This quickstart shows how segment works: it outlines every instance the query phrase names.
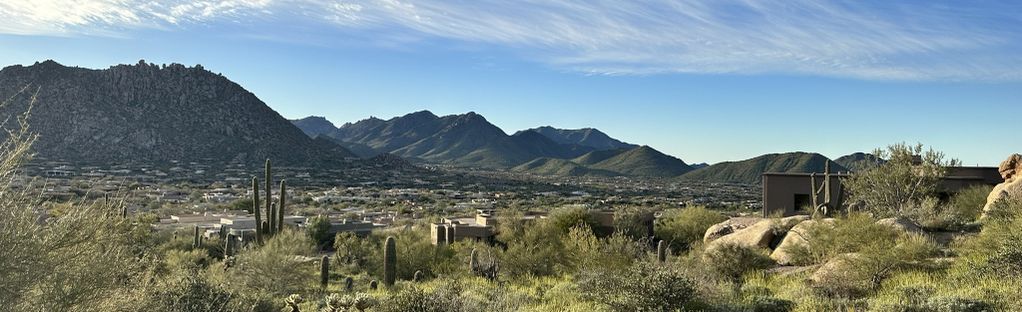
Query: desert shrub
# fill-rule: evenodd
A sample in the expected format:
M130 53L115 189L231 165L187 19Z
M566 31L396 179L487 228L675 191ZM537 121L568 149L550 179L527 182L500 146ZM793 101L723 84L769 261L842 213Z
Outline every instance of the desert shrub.
M383 274L384 250L382 242L385 240L385 236L391 236L395 237L397 255L396 270L397 278L403 280L412 280L415 271L421 271L427 276L433 276L453 271L458 264L453 258L454 254L452 250L445 246L432 245L427 232L421 227L413 227L402 231L387 233L374 233L374 240L381 242L378 247L373 249L370 260L377 276L382 278Z
M713 225L724 221L728 218L721 214L701 206L696 206L682 209L666 211L662 217L658 219L655 228L656 237L669 243L672 250L683 250L689 248L692 243L701 241L707 229Z
M597 277L580 279L578 286L586 299L602 303L609 306L616 311L673 311L684 310L686 305L694 299L695 295L694 283L679 270L671 266L660 265L655 263L640 261L632 265L628 270L614 274L607 274Z
M366 266L371 256L375 250L379 248L378 244L374 244L372 240L359 237L353 233L349 232L338 232L334 240L335 257L333 260L335 264L346 264L354 266L355 269L367 270Z
M572 228L578 226L588 227L590 230L595 232L598 223L594 216L586 209L581 207L575 207L571 206L558 208L551 211L547 219L542 221L563 235L567 233Z
M720 244L707 249L702 256L702 265L716 276L723 280L735 283L740 283L742 276L752 271L765 269L775 264L764 249L749 247L736 244Z
M463 304L460 295L462 288L456 283L448 283L442 287L438 287L433 290L428 292L412 285L400 289L387 295L374 310L382 312L454 312L463 311Z
M754 296L747 300L747 310L754 312L786 312L790 311L794 308L795 304L793 301L778 298L770 296Z
M163 281L149 287L142 299L133 303L135 309L147 311L229 311L232 305L232 300L236 296L222 285L213 284L192 272L181 275L165 277Z
M804 233L808 244L804 245L796 245L787 250L792 256L792 262L799 265L816 264L821 264L834 257L841 254L857 252L879 242L887 242L888 245L894 242L899 236L899 231L888 226L876 224L874 219L864 214L852 213L845 218L835 219L833 223L825 222L818 222L808 227Z
M940 179L947 174L947 167L957 165L961 162L953 159L947 161L944 154L931 148L924 149L922 143L912 146L902 143L889 146L885 149L877 149L872 153L880 158L887 159L885 163L858 172L842 182L849 191L851 202L861 202L865 208L879 218L898 216L905 216L906 212L925 198L935 196Z
M652 218L652 212L648 208L640 207L625 207L616 209L613 222L614 224L614 233L621 234L636 241L647 239L654 233L650 233L650 224L646 223L647 217Z
M266 293L273 296L282 298L295 293L303 293L305 289L314 285L318 280L315 275L318 264L313 261L303 261L303 257L310 257L314 255L315 245L304 232L285 229L264 242L263 246L257 248L245 250L236 256L237 263L233 269L238 279L228 280L241 287Z
M945 209L945 219L954 224L963 225L976 220L980 217L987 198L993 187L985 185L977 185L960 191L951 198Z
M911 234L906 234L892 241L879 241L866 246L853 253L844 254L830 260L839 262L826 265L814 275L813 287L821 293L831 297L854 298L864 296L877 289L886 278L901 270L923 266L924 259L937 255L938 249L929 240L922 236Z
M616 233L606 238L601 239L584 227L574 227L564 238L563 247L571 272L585 271L623 270L629 267L633 261L642 255L644 250L643 246L622 233Z
M523 276L547 276L554 275L568 262L564 250L562 237L567 234L567 230L562 232L560 228L561 222L552 222L548 219L537 222L532 226L525 228L522 236L507 243L507 251L500 254L500 274L512 278ZM587 228L591 231L591 227L583 226Z
M329 232L331 228L331 223L329 218L325 216L318 216L310 218L307 231L306 232L319 249L331 246L334 242L331 240L335 237L330 237Z

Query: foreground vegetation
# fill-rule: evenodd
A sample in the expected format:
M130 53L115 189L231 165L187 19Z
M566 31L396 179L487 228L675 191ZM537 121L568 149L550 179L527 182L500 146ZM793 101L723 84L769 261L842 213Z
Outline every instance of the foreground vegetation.
M1017 311L1022 294L1022 203L1005 201L980 227L977 222L984 189L969 190L943 203L926 196L932 189L920 190L901 202L884 197L892 206L877 203L855 212L838 212L834 219L809 228L807 244L789 250L798 266L778 268L766 250L738 245L704 246L702 233L726 217L701 207L666 211L655 227L656 238L645 237L639 224L629 224L641 210L625 210L613 235L602 235L588 213L580 208L561 208L535 223L502 221L495 244L462 241L449 245L432 246L425 223L378 231L364 238L342 233L334 238L334 251L322 257L317 246L322 238L287 229L256 245L227 254L224 242L214 239L196 242L191 233L152 232L148 221L124 216L115 201L75 202L58 218L40 218L39 199L0 184L0 309L7 311L689 311L825 311L864 310L887 311ZM34 138L23 124L0 147L0 181L7 184L27 157ZM950 243L942 244L929 235L876 224L876 217L902 216L944 231L957 231ZM522 211L504 210L507 220L517 220Z

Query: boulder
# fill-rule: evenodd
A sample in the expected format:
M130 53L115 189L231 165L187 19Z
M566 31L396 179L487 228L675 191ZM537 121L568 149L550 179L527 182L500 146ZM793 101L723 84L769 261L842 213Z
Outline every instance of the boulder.
M781 232L786 232L790 230L799 224L812 218L808 215L796 215L793 216L782 218L777 222L775 229Z
M996 202L1010 198L1022 198L1022 178L1018 178L1022 175L1022 155L1014 154L1000 164L998 169L1004 181L994 187L994 188L988 196L986 203L983 209L983 218L987 217L992 211Z
M746 228L763 220L763 218L751 217L735 217L709 227L704 234L704 243L708 243L722 237Z
M847 253L836 256L821 266L810 276L809 280L815 284L824 284L833 282L839 280L846 280L850 273L856 266L856 262L863 258L862 254L854 253Z
M778 246L773 251L770 255L771 258L781 265L790 265L792 260L792 256L790 253L790 249L796 246L802 246L807 247L810 239L808 231L811 227L821 223L826 224L833 223L831 222L823 222L815 220L806 220L799 223L792 228L785 234L784 238Z
M724 244L734 244L747 247L769 248L771 240L775 237L775 224L774 220L764 219L744 229L738 230L731 234L724 236L712 241L707 245L707 249L711 249Z
M721 223L715 224L708 228L704 235L703 239L704 243L708 243L726 235L730 234L734 232L734 227L726 221Z
M903 232L919 234L923 234L923 230L913 221L903 217L891 217L893 218L888 218L877 220L875 224L889 226Z

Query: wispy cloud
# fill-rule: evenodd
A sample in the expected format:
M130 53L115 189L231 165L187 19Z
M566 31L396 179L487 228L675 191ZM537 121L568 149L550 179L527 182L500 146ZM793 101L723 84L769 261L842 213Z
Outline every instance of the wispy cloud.
M519 51L521 55L558 68L594 74L734 73L739 74L783 73L890 80L1022 80L1022 8L1022 4L963 1L933 1L910 3L891 1L830 1L808 0L772 1L746 0L556 1L534 0L507 1L489 0L459 1L433 0L366 0L344 1L270 0L185 1L177 0L122 0L66 1L8 0L0 3L0 33L47 35L124 34L139 28L185 29L196 24L234 23L244 25L257 34L270 24L312 23L335 32L330 35L339 38L354 34L359 38L404 43L420 40L440 39L492 45Z

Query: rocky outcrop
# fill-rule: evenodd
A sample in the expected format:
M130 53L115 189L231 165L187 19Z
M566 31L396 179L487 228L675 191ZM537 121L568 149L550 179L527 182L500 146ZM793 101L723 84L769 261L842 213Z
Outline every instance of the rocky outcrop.
M860 254L856 253L845 253L837 256L824 264L811 275L809 279L813 284L827 284L833 281L847 279L848 272L855 268L857 262L861 261L864 257Z
M785 234L784 238L778 246L773 251L769 256L781 265L791 265L793 260L792 249L799 247L808 247L810 236L810 229L819 224L833 224L833 219L825 219L820 221L814 220L806 220L799 223L792 228Z
M983 209L983 218L987 217L995 208L995 204L1001 200L1010 199L1022 199L1022 178L1019 177L1022 175L1022 155L1018 154L1013 154L1000 164L999 171L1004 181L994 187L994 188L988 196L987 201Z
M707 249L712 249L722 245L731 244L747 247L769 248L771 242L775 236L774 220L764 219L746 228L737 231L733 233L712 241L707 245Z
M707 229L704 235L703 243L709 243L721 237L734 233L766 219L754 217L736 217L714 225Z

